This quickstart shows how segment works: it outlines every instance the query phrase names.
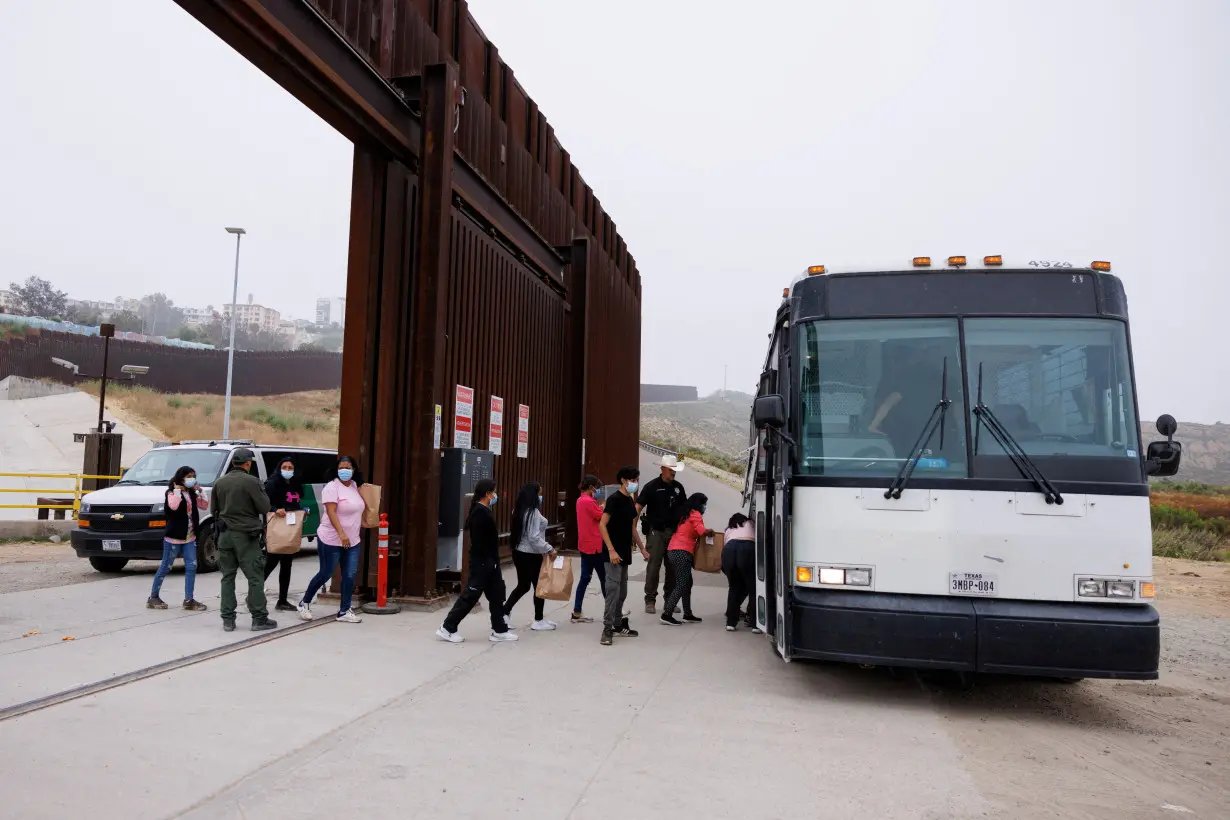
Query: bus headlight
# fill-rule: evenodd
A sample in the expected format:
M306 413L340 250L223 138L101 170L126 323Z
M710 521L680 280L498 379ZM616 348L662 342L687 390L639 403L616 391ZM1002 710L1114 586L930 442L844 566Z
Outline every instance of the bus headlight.
M871 582L871 569L845 569L845 581L846 585L855 586L870 586Z
M1081 597L1106 597L1106 582L1101 580L1091 579L1081 579L1078 583L1078 595Z
M836 585L840 586L845 584L845 570L838 568L830 568L822 567L819 571L819 583L827 585Z
M1107 595L1111 598L1122 598L1131 599L1135 597L1135 583L1131 581L1109 581L1107 585Z

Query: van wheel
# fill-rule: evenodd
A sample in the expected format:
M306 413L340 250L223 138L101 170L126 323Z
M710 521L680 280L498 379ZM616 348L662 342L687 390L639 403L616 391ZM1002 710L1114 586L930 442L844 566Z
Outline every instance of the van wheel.
M206 573L218 571L219 567L219 551L214 528L211 523L202 526L197 542L198 573Z
M122 558L99 556L89 558L89 562L95 570L105 573L118 573L127 565L128 559Z

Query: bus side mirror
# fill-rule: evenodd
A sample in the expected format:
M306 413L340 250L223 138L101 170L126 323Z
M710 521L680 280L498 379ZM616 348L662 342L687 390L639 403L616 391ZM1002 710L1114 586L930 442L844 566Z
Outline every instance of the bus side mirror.
M1173 436L1177 430L1177 421L1167 413L1158 418L1156 425L1158 432L1167 437L1166 441L1151 442L1148 446L1146 457L1146 467L1148 475L1153 476L1165 477L1174 476L1180 468L1182 448L1180 443L1173 440Z
M780 431L786 424L786 416L784 400L781 395L775 394L757 397L754 402L753 417L756 428L762 430L769 428Z

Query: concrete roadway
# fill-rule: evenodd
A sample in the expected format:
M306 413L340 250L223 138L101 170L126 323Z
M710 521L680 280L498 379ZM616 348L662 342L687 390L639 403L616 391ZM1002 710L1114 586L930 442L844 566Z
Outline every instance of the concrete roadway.
M462 623L467 642L454 647L431 639L443 613L406 613L350 625L335 623L0 723L0 818L334 818L338 817L487 818L961 818L988 817L1145 818L1173 816L1162 804L1186 808L1193 817L1224 817L1226 789L1211 785L1221 768L1182 773L1160 768L1137 781L1115 766L1133 712L1115 718L1109 730L1093 727L1086 715L1114 712L1095 690L1029 682L994 688L999 700L945 694L878 670L779 662L764 637L721 630L725 588L718 576L706 576L693 597L704 624L668 628L641 613L642 589L634 581L628 601L641 636L599 646L599 624L570 625L567 602L548 602L557 632L530 632L528 599L515 612L522 639L516 644L489 644L486 612ZM249 636L221 633L217 614L218 574L199 578L197 596L212 607L204 615L144 610L150 576L129 575L96 583L0 595L0 707ZM692 473L686 488L710 493L713 524L728 516L739 495ZM297 561L293 587L302 590L315 567L311 559ZM163 599L176 600L183 576L175 573L165 584ZM585 610L599 612L600 593L592 586ZM1028 693L1058 692L1044 707Z

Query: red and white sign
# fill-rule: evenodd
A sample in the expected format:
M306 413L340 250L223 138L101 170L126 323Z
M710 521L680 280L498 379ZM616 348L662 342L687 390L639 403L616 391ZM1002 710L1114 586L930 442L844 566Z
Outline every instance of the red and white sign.
M504 402L502 398L493 395L490 399L489 442L488 450L496 455L502 455L503 416Z
M454 420L454 433L453 446L459 448L471 448L473 439L474 389L457 384Z
M517 458L528 458L528 452L529 407L524 405L518 405L518 423Z

